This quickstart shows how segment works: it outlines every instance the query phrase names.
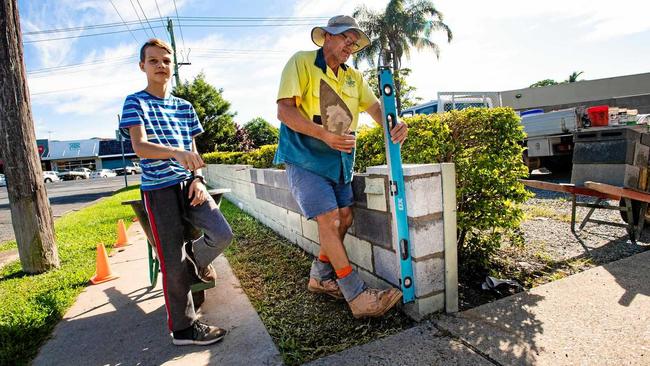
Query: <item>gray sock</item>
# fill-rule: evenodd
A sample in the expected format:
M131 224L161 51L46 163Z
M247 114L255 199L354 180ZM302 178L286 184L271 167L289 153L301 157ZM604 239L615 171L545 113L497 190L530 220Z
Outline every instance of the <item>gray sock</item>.
M331 263L322 262L317 257L312 263L310 274L310 277L316 279L320 281L331 279L336 279L336 274L331 264Z
M341 279L337 279L337 282L342 293L347 302L349 302L353 300L366 289L366 284L360 277L357 271L353 270L349 275Z

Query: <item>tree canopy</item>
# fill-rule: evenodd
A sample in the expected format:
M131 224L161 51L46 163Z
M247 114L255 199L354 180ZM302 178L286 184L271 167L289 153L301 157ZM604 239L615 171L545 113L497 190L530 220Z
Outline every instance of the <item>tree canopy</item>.
M369 9L363 5L356 8L353 14L360 26L367 34L370 39L370 46L354 55L354 64L357 65L359 61L366 60L371 66L375 66L375 61L381 55L385 63L392 62L393 74L399 75L402 57L409 58L411 47L418 50L431 49L438 58L441 50L438 45L429 38L432 34L439 31L446 34L448 43L452 40L452 32L448 25L443 22L443 16L429 0L390 0L383 12L377 12ZM400 81L396 78L395 91L398 113L402 108L400 95L402 91Z
M279 130L267 121L261 117L256 117L245 124L243 128L247 132L250 139L252 140L254 148L258 148L264 145L274 144L278 143L279 134Z
M197 147L200 152L208 152L219 150L232 151L237 148L234 143L237 131L237 127L233 119L236 113L230 111L231 104L223 98L223 88L218 89L207 82L203 73L199 73L192 82L186 81L182 84L175 86L172 92L175 96L185 99L192 104L205 131L196 138Z

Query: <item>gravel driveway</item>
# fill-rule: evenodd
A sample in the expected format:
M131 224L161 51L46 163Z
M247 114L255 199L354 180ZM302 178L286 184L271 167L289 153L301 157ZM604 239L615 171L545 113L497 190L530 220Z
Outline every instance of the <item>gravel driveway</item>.
M507 279L515 279L528 288L536 286L600 265L621 259L644 251L650 248L650 224L646 223L646 228L635 243L631 242L625 228L599 224L589 223L574 235L570 229L571 207L571 197L567 194L531 189L535 196L527 201L523 206L526 217L521 226L525 244L518 247L505 242L496 256L496 262L491 274L496 277ZM482 280L464 278L461 272L461 282L459 286L459 298L462 311L508 295L513 292L498 294L490 291L480 290ZM619 211L605 210L596 210L591 218L623 223ZM589 209L577 207L576 230ZM556 182L568 182L568 176L556 178L534 177L530 178ZM578 196L580 202L596 202L588 197ZM618 207L618 201L607 201L611 206Z

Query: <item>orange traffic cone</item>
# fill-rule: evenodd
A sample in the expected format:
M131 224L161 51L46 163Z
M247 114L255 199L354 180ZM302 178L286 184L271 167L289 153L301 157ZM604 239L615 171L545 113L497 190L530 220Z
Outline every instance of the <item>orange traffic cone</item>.
M97 246L96 271L94 276L89 280L93 284L97 284L109 281L118 278L118 276L112 273L109 265L108 258L104 245L100 242Z
M114 248L120 248L125 246L130 245L126 231L125 225L123 219L119 219L117 225L117 241L115 245L114 244Z

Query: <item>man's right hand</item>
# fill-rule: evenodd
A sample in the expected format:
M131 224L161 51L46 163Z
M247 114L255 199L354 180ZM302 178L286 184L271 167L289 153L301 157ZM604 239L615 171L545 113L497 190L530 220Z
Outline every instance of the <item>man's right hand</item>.
M201 168L205 166L205 164L199 154L195 152L191 151L178 150L174 154L174 159L178 161L184 168L190 171L194 171Z
M324 131L323 136L321 140L333 149L347 153L351 153L356 143L356 136L348 134L340 135L335 134L328 131Z

